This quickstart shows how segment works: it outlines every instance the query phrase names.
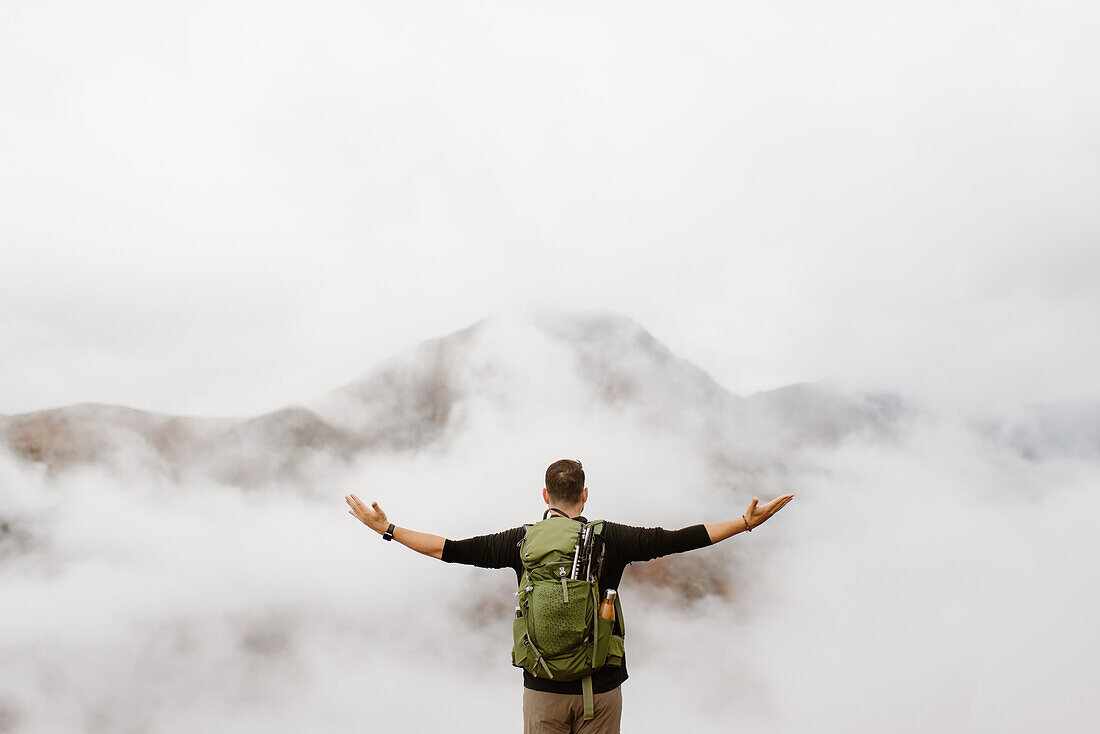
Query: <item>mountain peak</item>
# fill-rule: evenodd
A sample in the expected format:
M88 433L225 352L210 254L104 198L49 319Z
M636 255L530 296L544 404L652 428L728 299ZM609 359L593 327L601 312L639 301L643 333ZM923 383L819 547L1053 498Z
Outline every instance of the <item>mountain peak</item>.
M327 395L313 406L317 413L334 424L369 436L371 440L395 446L418 445L439 435L457 416L458 407L477 401L503 408L534 404L548 410L600 406L633 409L661 421L691 405L690 412L718 410L738 401L698 367L676 356L637 322L618 313L533 310L492 316L442 338L430 340L383 363L360 378Z

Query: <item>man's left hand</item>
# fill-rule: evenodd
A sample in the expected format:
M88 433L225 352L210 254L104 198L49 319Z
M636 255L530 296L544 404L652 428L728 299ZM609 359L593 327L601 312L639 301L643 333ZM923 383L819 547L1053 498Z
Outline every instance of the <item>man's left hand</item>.
M781 509L793 498L794 494L788 494L776 498L762 506L758 506L758 498L754 497L747 510L744 516L746 522L749 529L755 528L767 520Z

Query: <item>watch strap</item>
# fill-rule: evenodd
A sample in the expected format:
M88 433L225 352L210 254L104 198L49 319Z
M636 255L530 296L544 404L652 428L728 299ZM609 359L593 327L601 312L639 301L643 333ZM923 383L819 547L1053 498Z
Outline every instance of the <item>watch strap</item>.
M382 536L382 539L386 541L393 541L393 534L396 526L392 523L390 523L389 527Z

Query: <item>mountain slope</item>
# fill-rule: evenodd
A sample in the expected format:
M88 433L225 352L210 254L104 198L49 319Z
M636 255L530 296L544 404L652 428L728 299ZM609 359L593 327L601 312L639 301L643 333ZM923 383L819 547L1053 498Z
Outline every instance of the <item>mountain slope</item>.
M536 414L578 421L595 409L619 415L634 425L699 438L702 448L730 460L735 455L769 453L802 445L835 442L854 431L888 432L904 412L897 398L851 397L803 384L742 399L729 393L696 365L677 357L635 321L616 314L545 313L492 318L392 357L358 379L303 406L293 406L251 418L199 418L164 415L117 406L80 405L0 418L0 440L16 455L58 471L74 465L131 462L176 476L200 472L243 487L302 478L317 460L347 461L376 452L413 451L446 444L480 419L533 408Z

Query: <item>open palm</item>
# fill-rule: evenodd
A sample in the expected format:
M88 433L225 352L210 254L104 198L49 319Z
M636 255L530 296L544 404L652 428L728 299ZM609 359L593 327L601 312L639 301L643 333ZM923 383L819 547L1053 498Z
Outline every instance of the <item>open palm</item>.
M388 518L377 502L372 502L369 507L354 494L349 494L345 498L350 508L349 513L377 532L382 533L388 529Z
M794 494L787 494L776 498L766 504L758 506L758 498L754 497L751 502L744 516L749 529L754 528L767 520L781 509L793 498Z

